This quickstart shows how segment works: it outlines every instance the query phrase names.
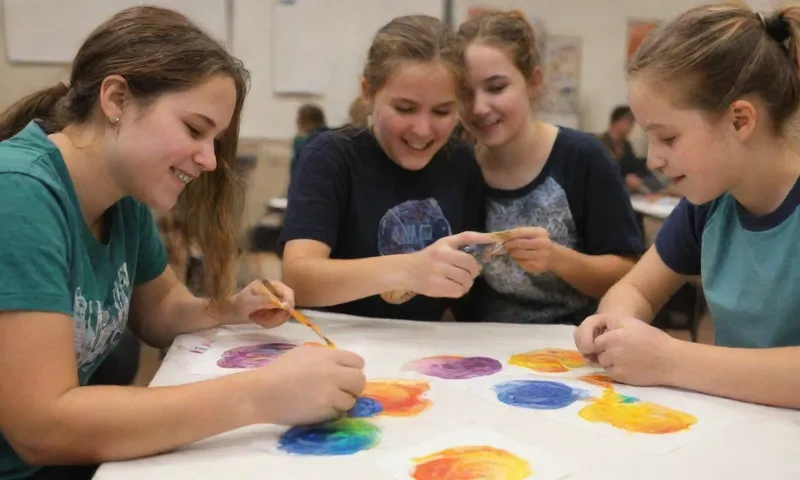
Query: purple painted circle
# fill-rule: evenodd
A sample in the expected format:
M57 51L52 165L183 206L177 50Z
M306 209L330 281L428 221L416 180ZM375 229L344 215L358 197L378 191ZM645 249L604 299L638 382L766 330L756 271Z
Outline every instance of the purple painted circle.
M496 373L502 370L502 365L498 360L487 357L468 357L439 356L422 358L412 361L410 365L412 369L422 374L443 379L467 379L491 375Z
M268 343L264 344L251 345L235 348L225 351L217 362L217 365L222 368L256 368L265 365L287 351L297 346L289 343Z

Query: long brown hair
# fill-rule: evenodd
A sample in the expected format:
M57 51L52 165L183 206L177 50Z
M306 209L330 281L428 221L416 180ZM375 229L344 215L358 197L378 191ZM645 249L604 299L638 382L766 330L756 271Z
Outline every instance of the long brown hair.
M716 117L726 110L732 102L746 95L757 95L764 103L775 133L781 134L800 105L800 75L798 71L798 60L800 36L800 6L796 5L781 8L767 15L758 14L743 4L729 3L696 7L683 13L649 36L638 49L627 68L630 77L644 75L652 81L673 86L677 94L672 100L677 105L698 109Z
M102 81L110 75L120 75L126 79L132 95L140 105L146 105L163 94L189 89L220 73L233 78L236 87L237 100L230 126L214 145L218 168L201 176L187 186L179 199L175 214L186 240L199 246L203 254L205 289L215 306L220 306L233 290L234 272L238 251L238 230L243 203L243 188L235 167L240 118L250 76L240 61L235 58L219 43L181 14L167 9L150 6L138 6L121 11L95 29L80 47L72 64L69 85L61 84L40 91L18 101L0 116L0 141L15 135L34 119L40 119L48 131L59 131L68 125L88 122L97 103Z
M438 18L425 15L408 15L395 18L378 30L370 46L362 75L367 87L369 94L373 95L385 84L395 67L399 64L407 61L422 62L444 61L458 79L460 70L455 47L455 35L453 30Z
M478 42L505 51L526 80L530 80L536 68L542 64L536 36L533 28L520 11L516 10L509 11L493 10L487 10L461 24L457 31L460 51L459 60L464 63L463 51L471 42Z

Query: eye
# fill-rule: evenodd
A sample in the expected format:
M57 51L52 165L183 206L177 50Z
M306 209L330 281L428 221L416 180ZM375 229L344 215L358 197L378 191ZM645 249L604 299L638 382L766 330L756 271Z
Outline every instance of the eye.
M395 110L399 113L404 114L409 114L414 112L414 108L413 107L399 106L395 106Z
M663 138L662 137L661 142L668 146L672 146L676 138L676 136L671 136L669 137Z
M439 109L441 110L435 110L433 111L434 115L441 117L445 117L450 115L452 113L449 109L445 110L443 109Z
M200 131L189 124L185 122L185 125L188 131L193 138L198 138L202 135Z
M502 84L498 85L491 85L487 87L487 91L490 93L494 94L498 94L504 91L507 86L506 84Z

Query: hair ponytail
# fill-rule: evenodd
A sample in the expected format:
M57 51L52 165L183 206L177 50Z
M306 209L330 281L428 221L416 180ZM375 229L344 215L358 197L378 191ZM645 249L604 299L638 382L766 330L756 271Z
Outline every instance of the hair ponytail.
M789 31L789 37L783 43L789 55L798 77L800 77L800 5L796 5L786 6L779 9L774 14L776 18L783 22L784 26Z
M17 134L31 121L38 118L45 121L45 126L52 130L61 130L58 120L59 101L66 97L70 89L63 83L58 83L57 85L38 91L18 101L5 110L0 117L0 142Z

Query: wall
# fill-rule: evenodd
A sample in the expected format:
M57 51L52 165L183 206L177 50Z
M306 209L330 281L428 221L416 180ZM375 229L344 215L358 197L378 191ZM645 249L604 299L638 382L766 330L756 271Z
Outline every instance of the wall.
M660 19L668 18L683 10L704 2L700 0L675 0L671 2L660 0L535 0L454 0L454 21L464 18L469 5L476 4L501 8L520 8L530 15L541 18L551 33L582 36L583 40L583 60L580 91L581 127L591 131L600 131L605 128L609 112L614 105L627 101L624 71L627 18ZM252 138L289 139L294 133L294 118L297 107L312 97L278 96L271 93L269 53L272 47L269 29L272 5L279 0L234 0L234 14L233 49L251 71L253 84L244 115L242 136ZM10 65L3 59L0 63L0 109L26 93L66 78L67 66L44 66ZM358 72L354 72L354 81L350 90L326 93L350 98L356 93ZM750 4L757 8L767 8L778 0L753 0ZM331 118L343 118L346 112L328 112ZM5 52L4 36L0 30L0 50ZM358 15L358 9L349 9L342 15ZM2 4L0 4L0 29L2 29ZM395 0L362 0L366 2ZM54 32L54 42L59 37Z

